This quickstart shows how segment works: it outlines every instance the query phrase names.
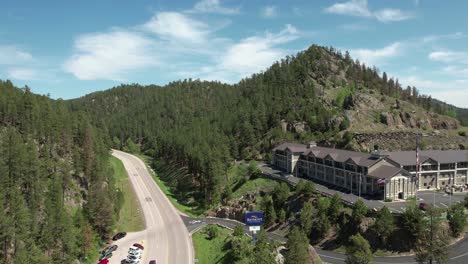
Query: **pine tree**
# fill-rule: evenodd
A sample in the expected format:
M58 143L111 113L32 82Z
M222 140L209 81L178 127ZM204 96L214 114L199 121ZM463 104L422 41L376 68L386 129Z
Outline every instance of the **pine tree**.
M393 232L395 228L394 220L393 216L390 211L385 205L377 214L376 220L372 228L380 239L380 242L384 245L386 244L387 240L391 235Z
M306 202L300 212L299 223L303 231L308 235L310 234L312 227L315 214L316 216L316 211L315 211L311 202Z
M254 250L254 263L263 264L268 264L275 263L275 258L273 253L273 249L272 245L267 242L269 242L266 233L264 229L260 229L262 230L257 234L257 239Z
M432 263L433 261L439 263L448 263L449 245L449 238L447 230L444 230L442 226L441 227L440 212L435 208L428 210L429 222L422 230L415 245L415 250L416 256L415 258L418 263Z
M349 244L346 248L346 258L345 262L348 264L365 264L374 263L373 259L372 252L370 248L369 242L359 234L350 237Z
M467 224L467 216L464 210L465 209L463 205L464 204L458 203L456 204L451 206L447 214L447 220L448 218L450 228L454 237L458 237L464 230Z
M288 237L287 246L288 250L285 256L285 264L310 264L312 263L311 259L309 255L309 244L308 239L305 232L298 227L294 226L289 233Z

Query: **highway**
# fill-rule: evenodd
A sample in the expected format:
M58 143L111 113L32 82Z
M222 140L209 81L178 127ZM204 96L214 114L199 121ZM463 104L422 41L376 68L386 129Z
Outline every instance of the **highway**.
M140 203L143 211L146 225L146 229L142 231L127 234L127 236L115 242L118 248L110 259L110 264L120 264L122 260L126 258L129 247L134 243L140 242L145 246L144 254L140 262L142 264L147 264L151 260L156 260L158 264L192 264L194 261L194 252L191 238L178 212L170 202L154 181L143 162L139 158L121 151L113 150L112 155L121 160L127 172Z

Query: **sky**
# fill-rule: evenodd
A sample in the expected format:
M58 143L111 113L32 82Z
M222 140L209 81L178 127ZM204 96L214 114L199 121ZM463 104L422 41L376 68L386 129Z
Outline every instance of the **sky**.
M352 57L368 65L375 65L379 70L397 78L403 86L415 86L423 93L459 107L468 107L468 1L408 0L379 1L375 0L286 1L212 0L184 1L154 0L82 0L78 1L50 0L0 0L0 79L11 79L18 87L29 86L33 92L66 99L79 97L91 92L108 89L123 83L132 83L164 85L172 81L190 78L235 83L241 79L265 70L273 63L288 55L293 55L313 44L332 46L343 51L348 50Z

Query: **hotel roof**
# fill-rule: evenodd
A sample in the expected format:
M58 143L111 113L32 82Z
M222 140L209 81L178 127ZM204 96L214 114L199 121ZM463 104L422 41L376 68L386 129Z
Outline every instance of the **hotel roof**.
M424 150L419 152L419 157L421 163L430 158L440 163L468 162L468 150ZM408 165L416 165L416 151L399 151L397 152L391 152L389 158L394 161L403 166Z
M383 151L379 154L375 154L352 151L332 148L312 146L313 147L307 147L307 145L295 143L290 143L286 142L275 147L272 151L279 150L285 151L287 149L294 153L299 153L324 159L328 157L338 162L345 162L349 160L360 166L366 167L370 167L382 158L387 158L403 166L416 164L416 155L415 151L405 151L389 152ZM440 163L468 162L468 150L424 150L420 152L420 162L424 162L428 159L432 159Z

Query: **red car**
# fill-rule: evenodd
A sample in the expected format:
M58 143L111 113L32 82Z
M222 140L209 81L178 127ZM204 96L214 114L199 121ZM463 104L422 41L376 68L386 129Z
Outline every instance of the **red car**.
M141 244L137 243L135 243L132 245L142 250L144 250L144 248Z
M426 211L430 209L431 205L423 202L419 204L419 209L420 209L424 211Z

